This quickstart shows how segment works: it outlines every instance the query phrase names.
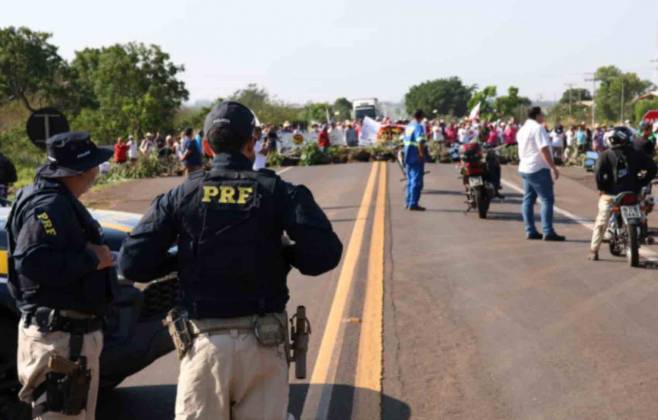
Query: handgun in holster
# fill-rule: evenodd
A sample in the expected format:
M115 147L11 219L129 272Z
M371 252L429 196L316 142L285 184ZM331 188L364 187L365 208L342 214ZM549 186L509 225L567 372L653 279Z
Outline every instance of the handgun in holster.
M190 329L188 312L180 308L173 308L168 313L162 324L167 327L176 349L178 359L181 360L193 344L193 335Z
M49 354L48 367L49 371L46 375L46 379L43 384L46 397L46 402L33 410L33 415L39 415L47 411L56 412L73 416L80 414L82 410L86 408L89 390L91 382L91 371L87 367L87 361L85 356L79 356L75 362L69 360L54 353Z
M295 314L290 320L291 325L290 332L291 342L292 340L291 348L292 354L290 358L295 364L295 377L298 379L306 379L306 360L308 348L309 336L311 333L311 326L306 314L305 306L298 306Z

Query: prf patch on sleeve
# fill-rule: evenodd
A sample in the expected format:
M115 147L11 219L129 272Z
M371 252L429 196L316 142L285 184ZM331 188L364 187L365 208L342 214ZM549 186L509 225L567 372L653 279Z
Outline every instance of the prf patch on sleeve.
M50 218L46 212L40 212L42 213L37 213L37 218L40 222L46 234L50 236L56 236L57 234L53 224Z
M258 201L257 186L257 182L242 180L236 181L232 180L226 181L207 183L203 185L201 204L212 208L225 209L250 209L257 205Z

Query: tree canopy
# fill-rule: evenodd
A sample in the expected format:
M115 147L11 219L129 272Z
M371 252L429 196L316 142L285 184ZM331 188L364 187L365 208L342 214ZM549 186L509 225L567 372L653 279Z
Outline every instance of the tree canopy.
M437 115L452 115L458 117L464 116L468 111L468 105L476 86L465 86L459 77L449 77L451 78L439 79L425 82L411 87L405 96L405 106L408 113L412 114L415 110L420 109L424 111L426 115L433 115L435 110Z
M598 69L595 74L595 78L600 82L595 98L597 119L604 121L618 121L622 119L622 113L625 118L632 118L631 112L629 112L632 107L632 99L645 92L652 86L651 82L640 79L636 73L625 73L615 66L606 66ZM623 93L624 103L622 108L622 91Z
M51 34L43 32L36 32L24 27L16 28L12 26L5 28L0 28L0 103L6 103L12 100L19 100L30 112L46 103L53 105L72 105L73 100L71 96L75 91L71 85L71 76L67 63L58 54L57 47L49 42Z

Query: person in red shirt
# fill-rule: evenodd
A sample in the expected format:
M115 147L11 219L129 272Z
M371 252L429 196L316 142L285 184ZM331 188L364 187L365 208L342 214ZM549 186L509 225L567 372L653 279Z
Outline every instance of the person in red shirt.
M329 147L330 143L329 135L328 133L328 129L326 125L324 125L321 132L320 133L318 139L318 144L321 150L324 151Z
M114 146L114 159L113 159L115 163L125 163L128 159L127 153L128 155L129 146L122 137L118 137L116 142Z

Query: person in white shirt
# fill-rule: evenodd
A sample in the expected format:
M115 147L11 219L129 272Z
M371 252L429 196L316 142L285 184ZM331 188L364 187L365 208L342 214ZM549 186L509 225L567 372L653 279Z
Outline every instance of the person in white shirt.
M128 157L130 161L134 161L138 159L138 143L132 135L128 135L128 141L127 143L129 147L128 152Z
M559 172L553 160L550 138L544 127L544 116L540 107L532 107L528 114L528 119L517 134L518 152L520 161L518 170L523 180L524 193L522 211L527 239L532 240L544 239L546 241L565 241L564 237L557 234L553 227L553 216L554 194L552 172L556 181L559 177ZM538 232L535 225L534 206L538 197L541 199L541 214L543 235Z
M261 134L260 128L256 128L256 132L255 135L259 136L254 148L255 154L255 159L253 165L253 170L256 171L266 168L267 162L267 156L269 152L269 146L264 138Z
M343 129L334 122L332 122L328 135L329 134L330 145L335 146L345 145Z

